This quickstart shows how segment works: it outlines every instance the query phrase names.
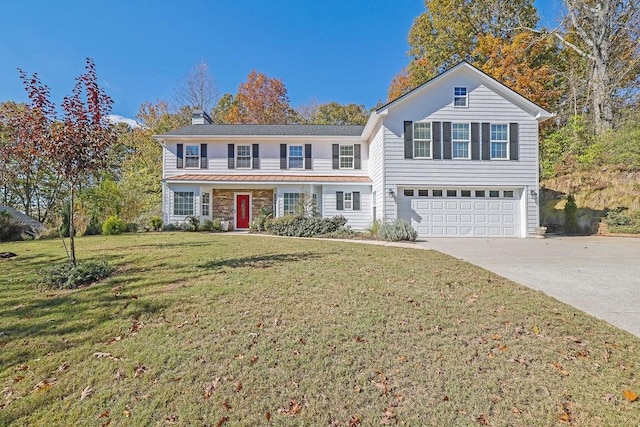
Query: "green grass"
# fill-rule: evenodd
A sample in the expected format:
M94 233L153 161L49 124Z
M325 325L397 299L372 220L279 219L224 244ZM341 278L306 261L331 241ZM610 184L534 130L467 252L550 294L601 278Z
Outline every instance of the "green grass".
M543 295L438 252L338 242L192 233L147 233L131 235L77 238L79 259L106 260L118 268L119 274L96 285L72 291L37 291L32 287L42 266L63 261L64 253L59 240L0 244L0 251L16 252L18 257L0 262L0 425L244 425L377 425L384 423L407 425L478 425L543 426L563 423L583 426L636 425L640 416L640 402L628 402L621 393L627 389L640 392L640 339Z

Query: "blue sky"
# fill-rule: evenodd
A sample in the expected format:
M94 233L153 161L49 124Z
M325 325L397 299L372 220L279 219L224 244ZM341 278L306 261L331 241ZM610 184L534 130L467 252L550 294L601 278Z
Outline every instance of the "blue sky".
M163 0L116 0L110 1L52 0L33 0L29 2L5 1L2 5L2 26L0 30L0 100L27 100L16 69L39 73L42 81L50 86L55 103L71 92L75 77L83 71L84 59L89 56L95 60L100 83L114 100L113 114L134 118L142 102L170 98L175 85L197 62L206 61L221 93L234 92L252 69L284 80L292 105L296 106L314 99L320 102L358 103L370 107L386 99L388 85L393 75L407 63L407 34L414 18L425 9L421 0L191 0L187 2ZM552 26L562 0L536 0L544 24Z

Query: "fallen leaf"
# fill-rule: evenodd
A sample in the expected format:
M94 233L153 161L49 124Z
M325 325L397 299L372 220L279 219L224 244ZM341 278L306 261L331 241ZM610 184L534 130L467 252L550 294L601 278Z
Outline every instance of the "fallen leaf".
M496 341L501 339L502 337L501 335L497 334L493 334L492 337L495 341L496 339Z
M24 376L18 375L20 376L16 376L13 380L14 383L18 383L19 382L25 378Z
M46 391L52 388L52 387L56 380L56 378L51 378L41 381L34 386L34 390L39 391Z
M110 416L110 410L106 410L98 416L99 420L101 418L106 418Z
M352 416L349 422L349 427L355 427L361 425L361 421L358 416L354 416L356 415Z
M124 378L126 378L126 377L123 372L119 369L118 369L115 374L115 379L119 381Z
M225 416L223 416L223 417L219 419L216 425L217 427L221 427L222 426L229 421L229 418Z
M25 364L23 364L16 368L17 371L25 371L29 370L29 366Z
M204 397L205 399L209 399L219 384L220 380L219 376L218 378L214 379L214 381L205 388Z
M257 362L257 361L259 357L257 355L253 355L255 356L252 356L251 361L252 364Z
M236 392L240 392L242 390L243 386L241 382L239 381L236 386Z
M132 321L132 325L130 329L131 334L132 333L135 333L140 330L141 327L144 326L143 322L138 319L137 317L133 317Z
M289 402L289 407L287 408L282 407L278 409L278 412L284 414L288 416L294 416L301 412L302 408L302 407L295 399Z
M232 410L232 406L229 404L227 400L224 400L222 403L223 407L228 411L230 411Z
M638 394L631 390L627 389L623 391L623 395L629 402L633 402L637 400L638 400Z
M138 365L133 368L134 372L134 378L137 378L141 376L147 369L144 365Z
M489 426L491 425L486 414L482 414L476 418L476 420L480 425Z
M540 327L539 329L538 325L534 325L532 329L533 329L534 334L539 335L540 333Z
M268 410L265 414L265 419L269 422L271 418L271 414Z
M118 336L117 336L113 338L108 341L108 344L112 344L121 340L122 338L122 336L120 335Z
M82 401L93 393L94 389L92 387L88 386L84 388L81 394L80 401Z
M355 392L359 394L360 392L361 394L361 390L362 390L360 386L358 385L357 384L354 388Z
M132 415L131 414L130 410L127 409L123 411L123 415L127 418L128 418Z
M615 400L615 395L610 393L606 394L601 398L606 402L614 402Z

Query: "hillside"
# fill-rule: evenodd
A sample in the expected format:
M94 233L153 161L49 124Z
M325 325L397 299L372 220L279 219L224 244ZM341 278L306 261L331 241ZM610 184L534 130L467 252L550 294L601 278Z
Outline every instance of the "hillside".
M578 221L585 231L596 232L599 218L611 210L619 208L626 208L632 210L640 209L640 171L626 171L615 168L604 167L587 171L579 171L549 179L541 181L540 205L541 225L548 227L551 233L562 229L563 219L563 210L567 195L573 194L578 208Z

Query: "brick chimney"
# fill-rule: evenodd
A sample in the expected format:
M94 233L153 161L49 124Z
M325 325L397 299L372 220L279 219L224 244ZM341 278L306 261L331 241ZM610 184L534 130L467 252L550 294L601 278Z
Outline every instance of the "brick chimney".
M192 116L192 125L212 124L212 120L211 118L204 110L200 109L197 109L193 111Z

